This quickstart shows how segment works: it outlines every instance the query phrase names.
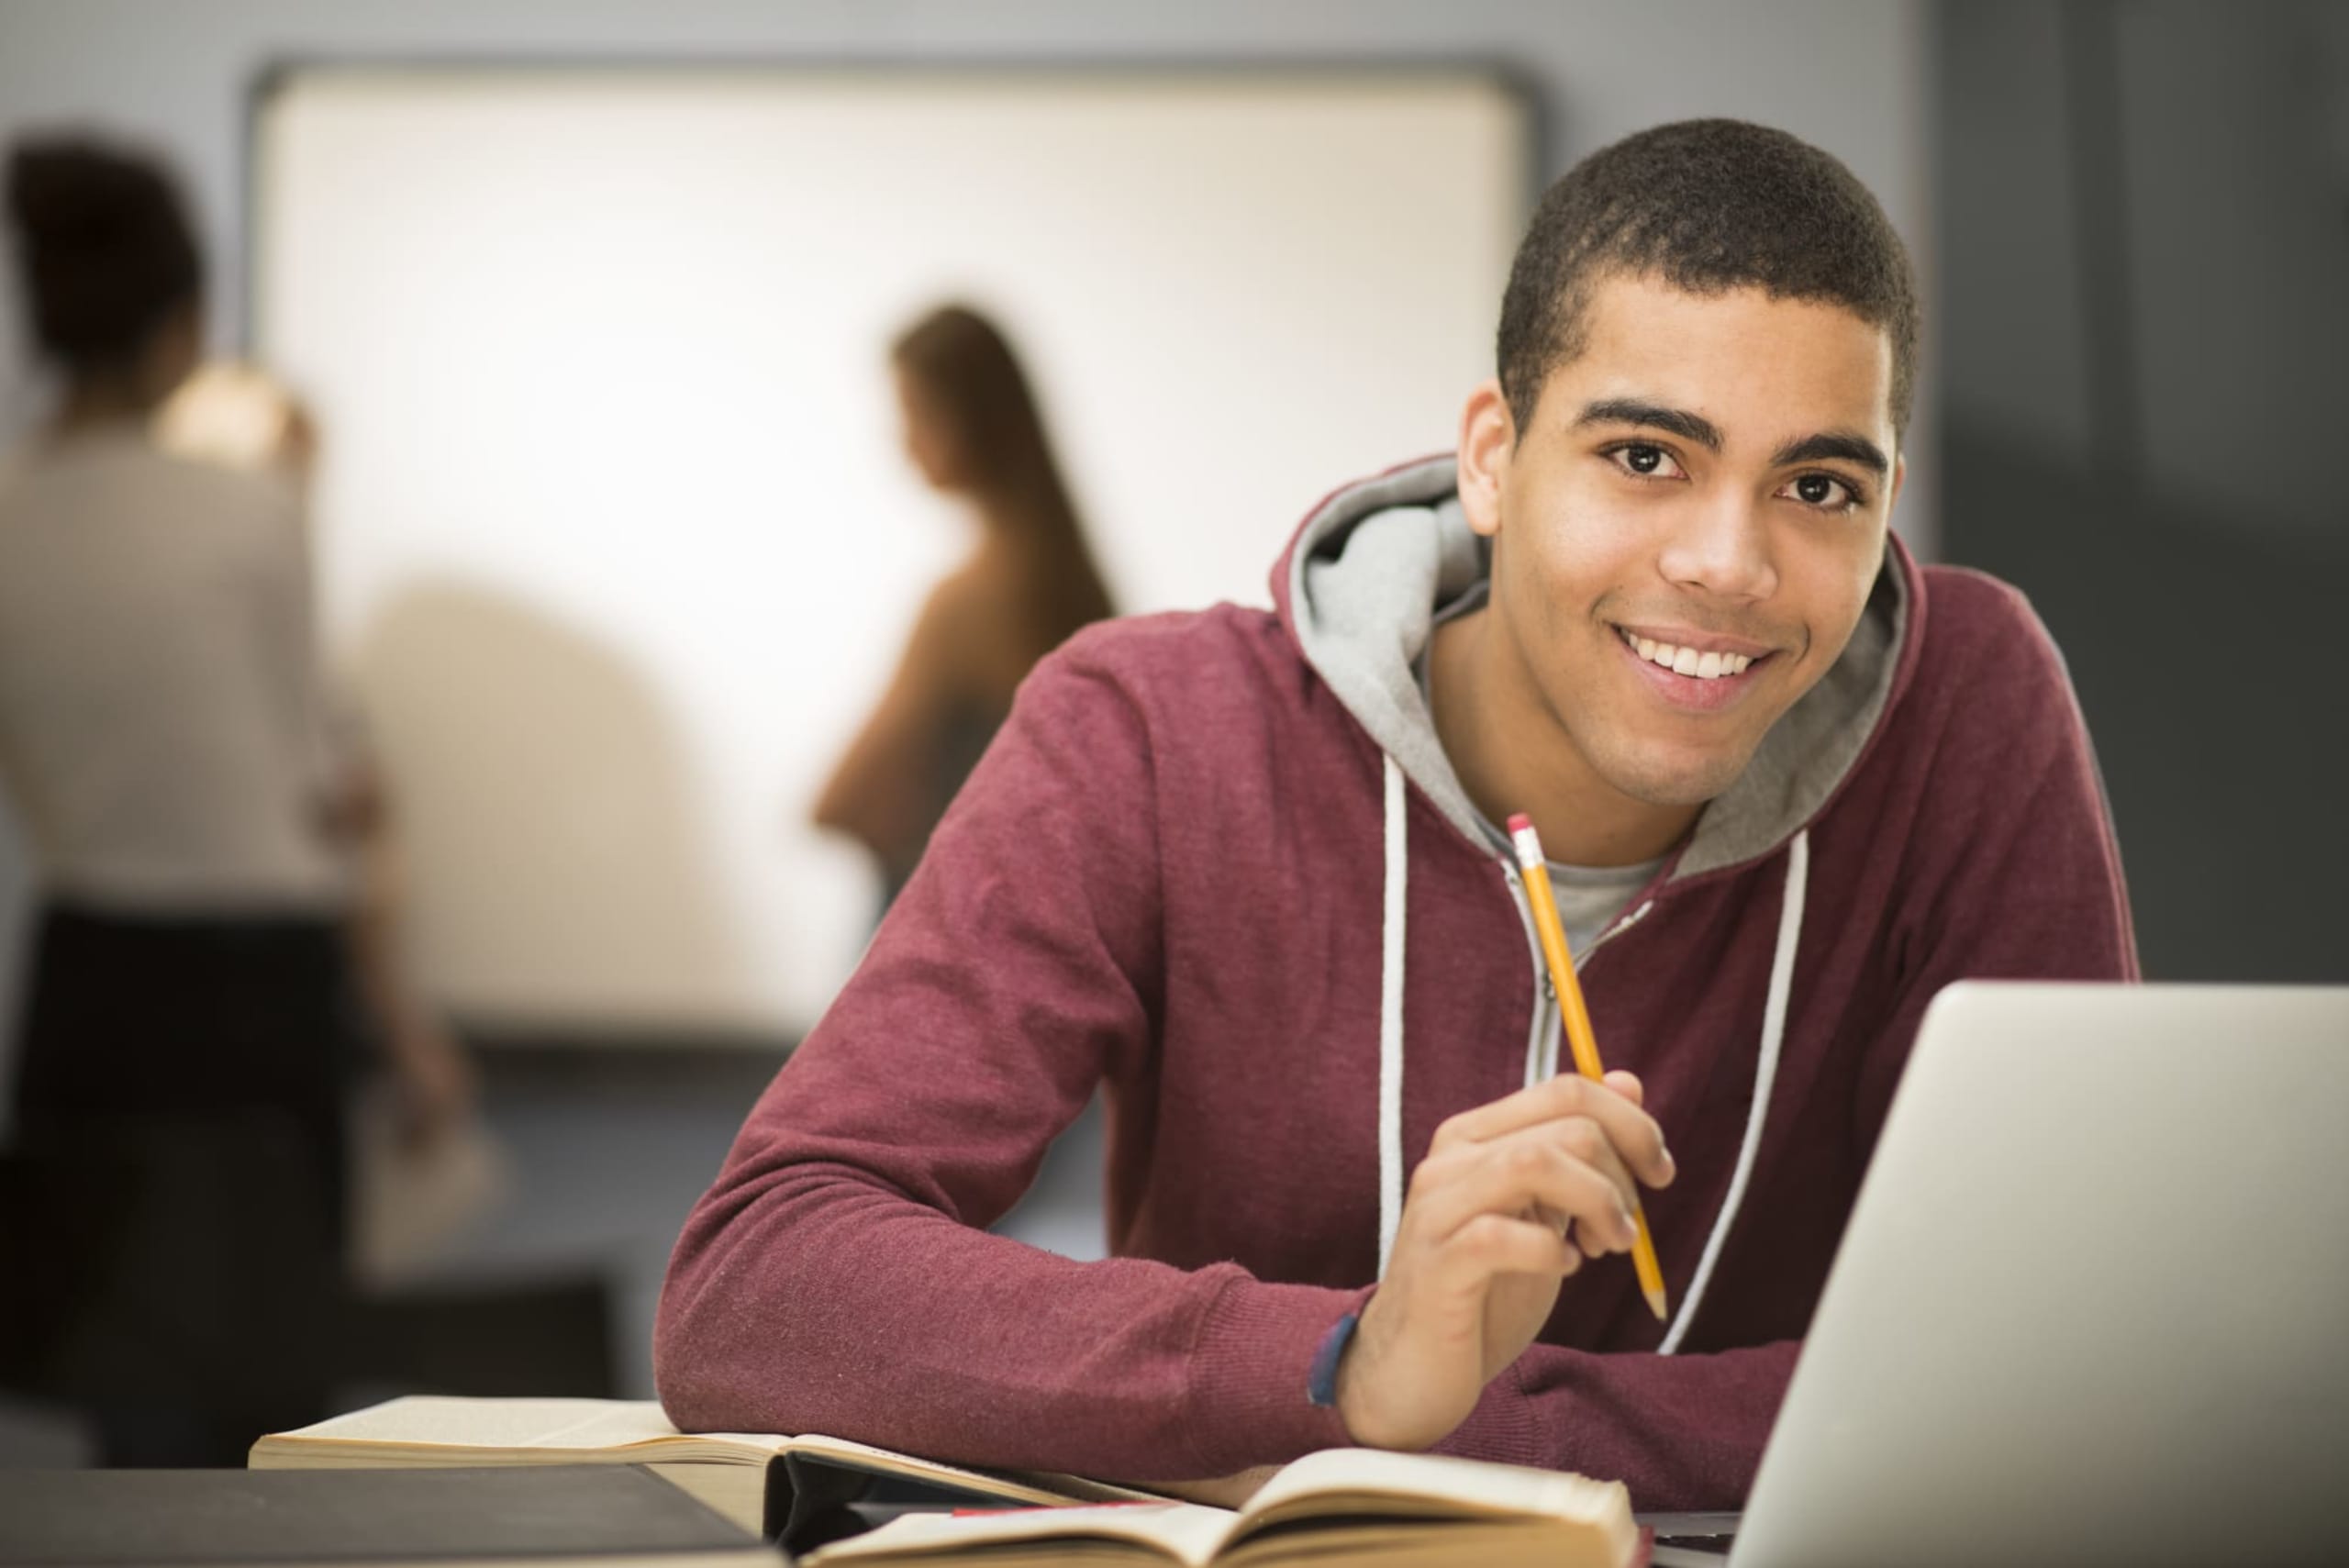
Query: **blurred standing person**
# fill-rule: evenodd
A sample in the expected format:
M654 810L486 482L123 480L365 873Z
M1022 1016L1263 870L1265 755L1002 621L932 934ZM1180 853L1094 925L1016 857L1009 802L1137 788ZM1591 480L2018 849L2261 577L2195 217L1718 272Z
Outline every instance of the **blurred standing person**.
M350 695L321 680L333 767L328 825L353 878L344 918L360 1033L392 1069L391 1090L400 1143L410 1151L425 1149L473 1115L477 1082L469 1059L444 1019L416 986L407 962L407 869L392 795L362 715ZM159 408L150 425L157 446L173 456L283 480L296 486L308 521L307 494L321 443L316 420L300 400L266 372L251 365L217 360L195 370Z
M201 345L202 260L183 204L167 172L145 158L81 139L23 141L9 155L6 183L33 341L62 374L57 413L0 473L0 774L28 833L44 886L19 1041L14 1127L23 1157L47 1177L36 1272L19 1267L11 1289L33 1333L14 1351L54 1393L92 1404L106 1462L236 1464L257 1431L318 1414L340 1298L345 1074L338 1043L351 886L343 843L369 817L365 791L340 775L318 685L302 502L293 474L241 473L167 454L150 437L150 417L195 367Z
M922 317L896 340L891 352L907 456L930 487L968 503L980 534L971 556L932 591L918 619L889 689L838 764L813 811L816 825L850 834L873 851L890 898L909 877L940 818L1008 714L1017 687L1033 665L1079 628L1115 613L1054 458L1026 376L1004 336L989 319L967 306L949 305Z

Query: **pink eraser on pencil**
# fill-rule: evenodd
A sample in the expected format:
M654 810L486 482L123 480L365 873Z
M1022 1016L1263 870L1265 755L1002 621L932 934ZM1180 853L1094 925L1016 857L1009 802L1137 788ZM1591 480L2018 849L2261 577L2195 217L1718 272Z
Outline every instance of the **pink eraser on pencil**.
M1530 817L1523 813L1512 814L1508 819L1507 826L1508 831L1513 834L1531 826Z

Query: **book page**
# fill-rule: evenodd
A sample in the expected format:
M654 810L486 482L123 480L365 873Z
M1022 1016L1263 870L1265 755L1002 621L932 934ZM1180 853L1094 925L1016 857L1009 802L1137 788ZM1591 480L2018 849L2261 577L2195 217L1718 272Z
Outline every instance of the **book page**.
M1581 1522L1606 1522L1618 1518L1630 1529L1630 1494L1620 1483L1594 1481L1579 1474L1444 1456L1359 1449L1333 1449L1308 1453L1281 1469L1240 1511L1247 1529L1327 1512L1366 1511L1419 1517L1535 1516Z
M650 1462L645 1468L726 1518L754 1537L766 1534L765 1496L767 1474L764 1467L691 1462Z
M997 1473L1008 1478L1057 1495L1065 1499L1086 1503L1195 1501L1155 1487L1132 1486L1062 1472L1012 1470Z
M255 1469L664 1461L760 1466L778 1452L797 1451L854 1468L910 1477L1015 1503L1052 1504L1124 1500L1163 1501L1156 1495L1074 1476L977 1470L816 1433L799 1437L742 1433L687 1434L677 1432L655 1401L411 1396L258 1440L248 1460Z
M655 1401L623 1401L573 1398L527 1399L410 1396L276 1436L278 1441L366 1442L524 1450L594 1451L659 1442L741 1446L771 1454L787 1446L788 1440L773 1434L679 1434Z
M1212 1559L1236 1521L1227 1510L1177 1502L1009 1510L974 1514L905 1514L865 1534L824 1546L803 1560L814 1568L824 1564L985 1550L993 1556L1017 1542L1116 1540L1154 1548L1194 1568L1201 1568Z
M1163 1497L1110 1484L1046 1473L998 1472L966 1467L820 1434L807 1434L785 1443L788 1451L947 1485L1013 1502L1051 1505L1076 1502L1136 1501L1163 1502Z

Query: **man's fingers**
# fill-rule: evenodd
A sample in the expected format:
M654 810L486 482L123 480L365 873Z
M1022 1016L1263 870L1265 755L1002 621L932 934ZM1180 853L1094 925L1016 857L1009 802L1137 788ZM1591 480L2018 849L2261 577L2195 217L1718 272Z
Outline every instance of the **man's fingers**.
M1577 1271L1584 1258L1579 1249L1553 1228L1540 1221L1490 1213L1479 1215L1450 1234L1436 1256L1436 1275L1445 1286L1466 1291L1476 1290L1495 1273L1528 1273L1563 1277Z
M1586 1252L1596 1255L1613 1252L1629 1253L1636 1240L1636 1224L1627 1216L1609 1217L1603 1229L1594 1230L1591 1220L1577 1220L1570 1238Z
M1456 1114L1439 1125L1431 1148L1438 1151L1456 1142L1486 1142L1535 1124L1565 1116L1586 1114L1585 1100L1592 1096L1589 1082L1569 1073L1533 1084L1497 1100Z
M1575 1117L1586 1117L1602 1127L1625 1164L1644 1184L1659 1187L1669 1184L1675 1172L1658 1126L1640 1106L1638 1080L1628 1073L1609 1073L1609 1082L1595 1084L1575 1074L1564 1074L1448 1118L1438 1129L1431 1152L1441 1153L1464 1144L1493 1141L1546 1122ZM1632 1093L1628 1097L1613 1081L1626 1081Z
M1607 1251L1627 1250L1634 1234L1629 1216L1631 1183L1602 1130L1586 1118L1538 1125L1488 1143L1462 1146L1431 1158L1415 1173L1404 1224L1412 1238L1438 1246L1485 1215L1516 1218L1543 1210L1578 1223L1580 1236L1591 1251Z

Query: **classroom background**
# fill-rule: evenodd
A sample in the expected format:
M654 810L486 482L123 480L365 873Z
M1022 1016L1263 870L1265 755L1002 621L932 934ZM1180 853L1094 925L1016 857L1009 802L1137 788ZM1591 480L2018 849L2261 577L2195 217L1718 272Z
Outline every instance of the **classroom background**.
M1448 445L1459 399L1484 371L1502 270L1534 195L1587 150L1659 120L1724 114L1781 126L1842 157L1885 203L1929 287L1926 365L1897 527L1924 557L1989 570L2024 588L2063 647L2101 759L2150 978L2349 981L2349 820L2334 802L2349 757L2330 642L2349 573L2349 512L2335 469L2349 354L2349 9L2306 0L2240 8L2173 0L1611 5L1595 0L1198 0L1178 8L1052 0L842 4L0 0L0 138L77 126L136 139L177 168L210 261L210 348L271 361L315 406L325 445L316 505L323 625L409 821L408 911L419 986L473 1054L484 1136L436 1198L457 1217L386 1263L353 1322L349 1404L393 1391L650 1395L647 1338L665 1252L750 1104L862 948L878 885L865 857L805 822L826 768L880 692L930 584L954 555L956 521L903 468L884 364L889 332L935 299L970 294L1013 328L1119 609L1264 600L1264 575L1298 515L1341 479ZM602 95L580 123L676 133L674 165L644 136L512 218L493 177L533 154L505 110L578 89ZM1079 1124L1008 1229L1074 1256L1100 1251L1088 1129ZM379 284L401 276L434 352L419 383L395 383L323 278ZM0 805L0 1043L17 1009L34 872ZM89 1446L70 1411L0 1392L0 1462L74 1462ZM0 449L33 429L50 395L12 309L0 314ZM934 154L961 141L1006 149L983 189ZM520 136L474 166L420 137ZM1242 121L1298 161L1251 167L1230 139ZM712 172L709 117L759 154Z

